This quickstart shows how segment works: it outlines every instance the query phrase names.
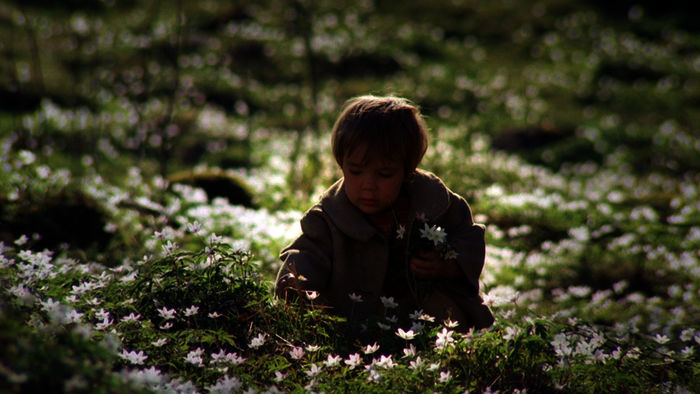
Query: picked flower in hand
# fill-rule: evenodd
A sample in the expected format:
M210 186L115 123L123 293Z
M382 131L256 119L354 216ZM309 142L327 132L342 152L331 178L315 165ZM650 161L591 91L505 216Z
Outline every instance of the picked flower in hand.
M448 242L447 232L437 224L431 222L424 217L417 216L415 220L410 226L407 248L407 278L410 291L417 299L421 299L433 290L435 285L434 279L454 277L459 276L460 269L456 262L457 253Z
M451 247L447 241L447 232L441 227L436 224L431 224L423 217L417 216L415 221L410 227L409 246L408 250L410 255L416 255L428 252L438 252L444 260L451 260L456 259L457 255L456 251Z
M436 225L430 226L425 222L423 229L420 229L420 233L421 237L433 242L435 247L445 242L447 234L442 228Z

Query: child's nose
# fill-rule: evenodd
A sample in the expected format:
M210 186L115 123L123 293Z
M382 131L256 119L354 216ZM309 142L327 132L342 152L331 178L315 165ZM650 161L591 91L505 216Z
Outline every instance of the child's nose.
M375 190L377 187L377 181L376 177L372 176L369 176L364 179L363 185L363 189L368 190Z

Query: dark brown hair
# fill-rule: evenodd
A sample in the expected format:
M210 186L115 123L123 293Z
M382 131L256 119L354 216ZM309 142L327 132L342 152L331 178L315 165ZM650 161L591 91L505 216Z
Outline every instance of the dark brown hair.
M406 99L393 96L386 96L382 97L368 95L352 98L346 102L344 109L334 125L332 133L332 147L334 156L338 165L342 167L344 159L359 147L366 147L365 160L373 159L382 157L403 162L405 173L410 174L416 169L423 157L427 148L427 133L426 126L420 114L418 107Z

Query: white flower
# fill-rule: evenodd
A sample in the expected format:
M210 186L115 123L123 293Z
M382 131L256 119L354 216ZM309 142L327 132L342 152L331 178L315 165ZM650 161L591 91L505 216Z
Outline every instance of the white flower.
M351 370L352 369L359 365L362 361L360 355L357 353L355 353L347 357L349 358L344 360L345 364L349 366Z
M391 327L391 326L381 322L377 322L377 324L380 329L385 331L390 329Z
M520 333L520 329L517 327L506 327L506 332L503 336L504 340L509 340L513 339Z
M22 234L19 238L14 241L15 245L20 246L22 246L28 242L29 238L24 234Z
M163 324L159 327L162 330L167 330L173 327L173 323L171 322L167 322Z
M124 276L120 279L121 282L126 283L130 282L136 279L138 275L138 271L134 271L129 274Z
M453 343L454 342L454 338L452 337L453 331L449 330L446 329L448 328L443 328L442 331L437 333L436 346L439 350Z
M416 370L422 368L424 365L424 363L420 356L417 357L417 358L409 363L409 367L414 370Z
M421 309L419 309L409 314L409 317L413 320L418 320L424 313L425 312Z
M693 356L695 351L695 349L691 346L685 346L681 351L682 356L686 358L689 358Z
M332 367L338 365L339 365L340 361L341 361L341 357L336 355L336 356L329 354L326 361L325 360L325 365L328 367Z
M29 289L25 286L17 284L19 285L14 285L9 288L8 292L13 295L28 303L32 301L34 298ZM71 302L77 302L77 298L75 301L68 301Z
M316 345L307 345L306 348L307 351L310 352L315 352L319 350L320 348L320 346Z
M414 321L411 326L410 329L410 331L412 331L416 333L416 334L420 334L423 330L424 328L424 324L420 322L416 321Z
M455 250L451 249L446 252L445 253L443 257L445 261L454 260L458 257L458 253Z
M203 349L200 347L198 347L198 348L189 352L195 355L200 355L200 356L204 354L204 349Z
M222 243L224 241L224 237L222 236L220 236L214 233L212 233L207 239L207 243L212 244Z
M312 301L316 299L319 295L319 292L317 291L305 291L306 298Z
M423 314L417 319L420 320L429 322L433 322L435 321L435 317L432 316L427 314Z
M96 284L91 282L82 282L77 285L73 285L72 288L71 293L77 295L83 294L95 289L96 288Z
M165 307L159 308L157 310L160 316L166 320L172 319L175 318L175 314L176 310L174 309L168 309L168 308L164 306Z
M318 383L317 379L313 378L312 378L306 386L304 386L305 391L308 392L313 392Z
M318 375L321 371L321 367L320 367L316 364L314 363L310 365L310 369L305 371L306 375L310 377L314 377Z
M358 303L363 301L362 296L354 293L353 293L348 294L348 295L352 302Z
M214 385L207 387L207 391L211 393L229 393L240 390L242 383L238 378L234 377L232 378L228 376L225 376L221 379Z
M98 330L103 330L113 324L113 321L108 317L103 320L103 321L96 324L95 327Z
M405 226L401 225L400 224L396 231L396 238L399 239L403 239L405 235L406 230Z
M275 374L274 380L279 383L280 382L281 382L286 378L286 374L283 373L279 371L276 371Z
M625 356L625 358L636 359L638 359L641 353L640 349L638 347L634 347L628 351Z
M404 348L403 350L404 356L402 357L407 358L411 358L415 356L416 354L416 349L414 345L413 344L409 344L411 345L407 348Z
M451 328L456 328L459 324L460 323L456 321L452 321L452 320L448 318L447 320L443 321L443 323L446 327Z
M606 354L603 350L599 349L597 349L594 354L593 357L595 360L602 362L600 363L605 363L607 359L611 357L611 356Z
M377 382L382 380L384 378L383 377L380 372L374 369L371 369L367 372L369 372L368 378L367 379L372 382Z
M216 312L212 312L207 315L211 318L217 318L222 316L222 315L215 311Z
M226 353L223 349L219 349L219 352L210 354L210 359L211 357L210 363L213 364L218 363L225 362L227 354Z
M267 335L263 333L259 333L257 336L252 339L249 345L252 348L257 348L261 346L265 343L266 336Z
M421 237L429 240L433 242L435 246L439 245L439 244L444 242L446 238L446 234L443 229L435 225L429 227L427 223L424 223L424 228L420 230Z
M695 330L692 328L688 328L681 331L680 339L684 342L687 342L693 339L694 333L695 335Z
M65 301L68 303L74 304L78 302L79 298L75 295L70 295L65 298ZM31 298L32 297L31 293L27 294L26 295L27 296ZM25 298L25 295L19 295L18 294L19 297L24 298Z
M162 241L172 239L174 234L173 235L172 228L168 227L167 227L160 231L155 231L154 236L157 239Z
M204 351L202 348L198 348L194 350L189 352L188 352L187 356L184 357L185 362L201 367L203 366L203 360L202 355Z
M163 252L167 255L169 255L177 249L178 245L169 240L162 246Z
M378 367L386 369L390 369L396 366L397 364L393 362L392 355L387 356L381 355L380 360L375 363Z
M167 338L164 337L157 340L158 341L154 341L153 340L152 345L156 347L161 347L167 343Z
M82 321L82 318L83 314L78 312L75 310L71 310L66 313L64 322L69 323L78 323Z
M452 377L450 371L442 371L441 373L440 371L439 382L443 383L447 383Z
M304 352L303 348L299 347L293 347L289 352L290 356L294 359L300 359L304 356L305 352Z
M184 315L188 317L191 316L193 316L197 314L199 310L199 307L193 305L188 308L185 309Z
M366 345L363 351L366 354L371 354L375 352L379 349L379 345L375 342L374 344L370 345Z
M101 302L100 298L94 297L90 299L89 299L86 301L88 305L96 306L100 304Z
M132 312L129 315L122 317L121 321L124 322L134 322L139 320L141 316L140 314L136 314Z
M48 312L57 311L61 308L62 304L60 302L56 302L53 298L49 298L48 300L44 301L40 301L41 305L42 305L42 309ZM99 319L104 319L104 315L100 313L102 312L104 313L103 309L99 310L101 311L96 312L96 317ZM107 312L107 317L109 317L109 315Z
M161 383L163 377L158 369L153 366L149 368L144 370L138 370L138 369L128 372L128 379L140 386L155 386Z
M570 345L567 335L563 333L556 334L551 342L551 344L554 348L556 354L560 357L564 357L572 355L573 350Z
M622 352L620 347L619 346L614 350L612 351L610 355L613 359L618 360L619 360L622 355Z
M286 392L282 391L274 385L270 385L265 392L265 394L283 394Z
M124 350L118 355L121 357L129 361L130 363L135 364L142 365L144 362L148 357L149 356L145 355L143 351L135 352L137 351L130 351Z
M243 363L246 359L245 358L240 356L236 353L230 354L230 353L226 355L226 360L234 365L238 365Z
M414 339L416 334L412 330L404 331L403 329L399 328L396 333L396 335L405 340L410 340Z
M655 341L660 344L664 344L670 341L670 337L669 339L666 335L658 334L656 334L654 338Z
M201 224L197 221L196 220L192 223L188 223L187 226L189 232L193 234L198 234L200 233L202 229Z
M390 309L398 307L398 303L396 303L393 297L388 297L380 296L380 300L386 309Z

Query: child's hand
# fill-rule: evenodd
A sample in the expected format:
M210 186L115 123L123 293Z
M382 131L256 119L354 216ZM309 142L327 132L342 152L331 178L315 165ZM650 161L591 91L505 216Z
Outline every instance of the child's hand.
M463 275L462 271L455 260L444 261L436 251L432 251L428 252L420 252L417 257L412 257L410 260L410 268L414 275L421 278L453 278Z

